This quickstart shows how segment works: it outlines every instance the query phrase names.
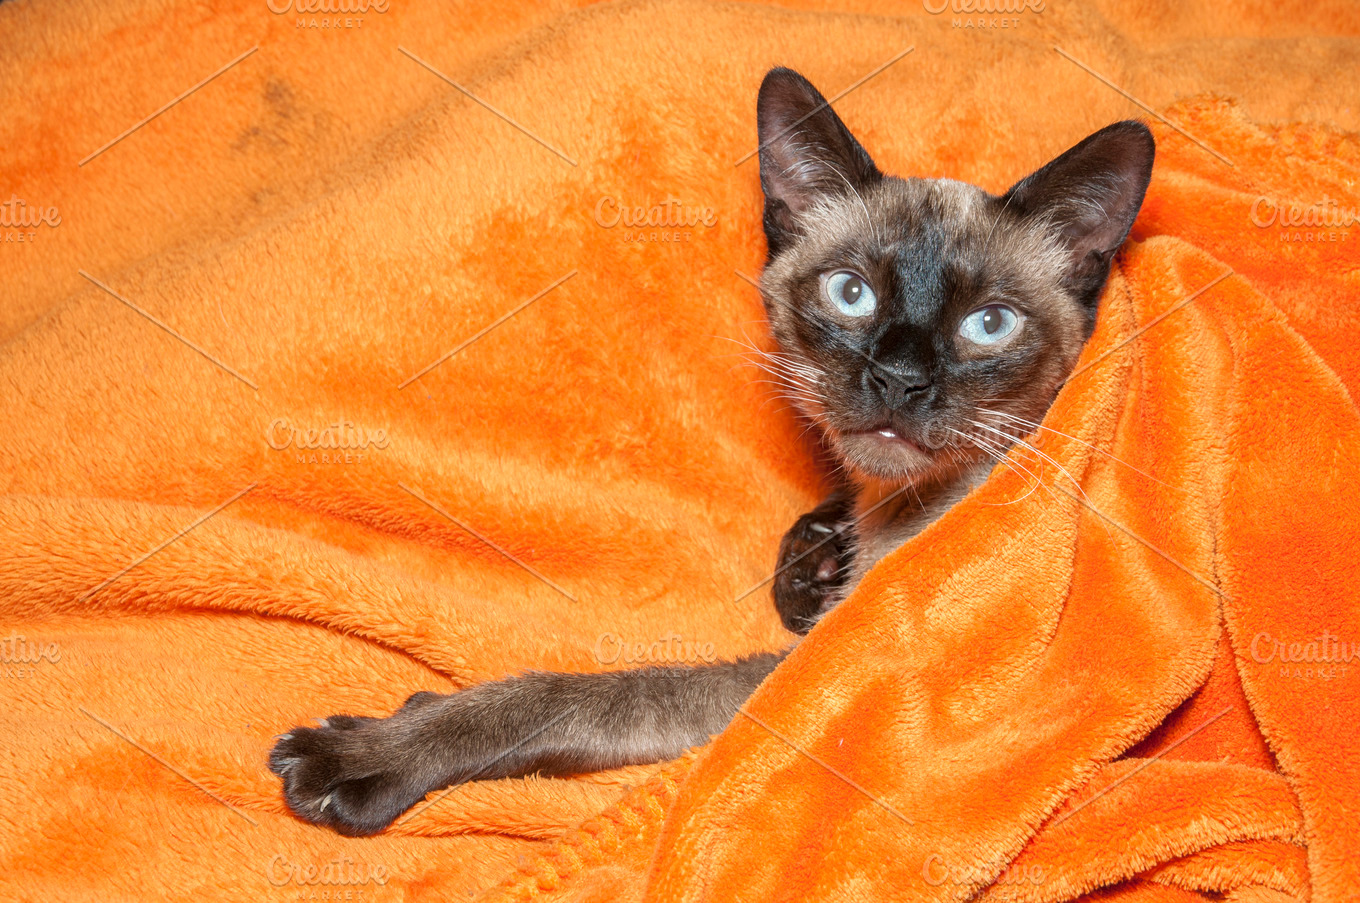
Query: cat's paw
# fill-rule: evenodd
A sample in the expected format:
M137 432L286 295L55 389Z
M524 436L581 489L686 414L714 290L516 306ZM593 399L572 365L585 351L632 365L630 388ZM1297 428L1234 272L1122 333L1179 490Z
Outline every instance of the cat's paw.
M822 506L800 518L784 536L780 545L777 568L773 583L773 594L775 606L785 627L794 633L805 634L832 605L842 589L853 554L853 547L847 524L831 515L839 512L826 510Z
M401 754L403 727L392 719L364 718L337 714L321 721L319 727L298 727L278 739L269 756L269 769L283 780L284 797L289 808L301 818L351 836L372 835L384 829L432 789L419 783Z

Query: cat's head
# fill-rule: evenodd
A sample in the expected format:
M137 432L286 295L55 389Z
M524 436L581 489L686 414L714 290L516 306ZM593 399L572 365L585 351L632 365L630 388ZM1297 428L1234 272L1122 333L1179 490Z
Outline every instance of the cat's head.
M989 430L1008 429L1012 436L1030 432L1016 425L1040 421L1089 336L1114 253L1125 239L1143 200L1153 164L1154 140L1139 121L1118 122L1093 134L997 197L965 182L884 176L815 87L791 69L773 69L765 78L758 98L759 159L769 257L761 280L767 313L780 352L770 362L785 376L805 414L821 426L831 449L858 477L910 484L944 475L964 460L1009 444Z

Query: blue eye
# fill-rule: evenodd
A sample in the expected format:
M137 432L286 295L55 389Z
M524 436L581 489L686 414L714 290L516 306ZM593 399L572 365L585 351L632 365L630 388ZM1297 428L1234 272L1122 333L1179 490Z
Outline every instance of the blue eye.
M853 317L863 317L871 315L876 309L877 298L872 289L864 279L854 272L841 270L822 275L822 288L825 295L843 314Z
M1001 305L992 305L972 312L965 317L959 326L959 335L976 344L983 345L995 344L1011 334L1018 326L1019 318L1011 308Z

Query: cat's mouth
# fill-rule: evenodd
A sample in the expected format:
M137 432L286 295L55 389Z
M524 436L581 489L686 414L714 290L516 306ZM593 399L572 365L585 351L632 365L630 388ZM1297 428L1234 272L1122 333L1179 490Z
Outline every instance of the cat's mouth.
M889 425L883 425L872 429L850 434L862 437L867 441L876 442L887 447L895 447L908 448L919 452L923 452L920 446L914 441L900 433Z
M840 455L848 465L866 475L882 479L910 480L931 469L935 463L935 456L916 441L887 423L870 428L840 432L835 437L834 441Z

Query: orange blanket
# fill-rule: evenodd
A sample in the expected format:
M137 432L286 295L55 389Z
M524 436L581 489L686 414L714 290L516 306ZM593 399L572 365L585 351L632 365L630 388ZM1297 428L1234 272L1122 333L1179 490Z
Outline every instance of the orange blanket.
M387 0L355 14L312 12L313 0L12 3L0 4L3 309L0 314L0 598L7 753L0 761L0 899L20 899L958 900L1348 901L1360 886L1359 610L1356 606L1357 292L1357 195L1356 22L1347 4L1035 3L1001 15L865 2L854 14L699 2L516 6ZM964 178L996 191L1101 125L1151 109L1160 151L1147 203L1112 277L1096 335L1045 423L1041 488L1006 470L888 560L800 646L717 741L676 763L571 779L486 782L443 792L380 838L344 839L289 816L264 762L274 734L330 712L387 713L417 688L446 691L528 668L601 669L744 654L785 643L765 585L779 536L821 491L814 442L742 364L741 342L764 342L753 277L762 256L752 112L759 78L774 63L798 67L833 97L841 114L888 172Z

